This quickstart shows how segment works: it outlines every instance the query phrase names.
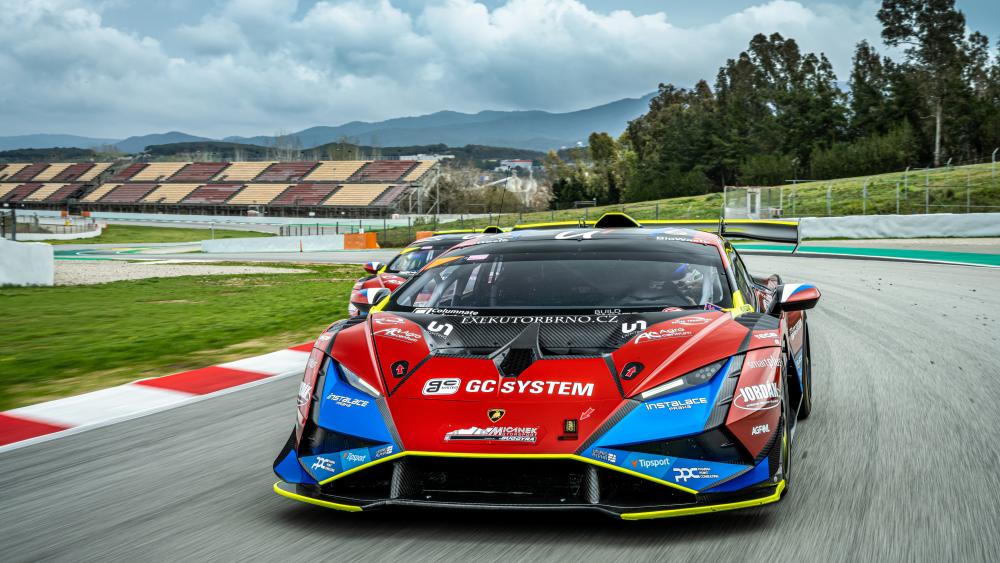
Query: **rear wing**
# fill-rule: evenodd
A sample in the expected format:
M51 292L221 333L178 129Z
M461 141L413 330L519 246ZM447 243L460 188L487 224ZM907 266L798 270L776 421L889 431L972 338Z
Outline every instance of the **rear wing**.
M596 221L577 220L515 225L512 230L571 228L640 228L671 227L698 230L715 234L728 239L746 239L790 244L794 244L793 253L797 250L801 242L801 233L798 221L740 219L698 220L655 220L635 219L624 213L613 212L605 214Z

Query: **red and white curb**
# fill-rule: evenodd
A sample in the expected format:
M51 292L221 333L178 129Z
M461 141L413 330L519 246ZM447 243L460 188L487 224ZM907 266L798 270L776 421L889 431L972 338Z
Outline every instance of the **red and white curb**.
M94 428L120 422L254 386L285 377L302 374L313 345L309 343L288 349L191 371L138 381L119 386L20 408L0 413L0 452L9 450Z

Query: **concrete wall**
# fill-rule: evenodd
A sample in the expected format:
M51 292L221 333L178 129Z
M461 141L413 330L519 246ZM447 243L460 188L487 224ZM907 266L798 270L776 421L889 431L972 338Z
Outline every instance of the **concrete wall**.
M800 220L802 238L845 238L849 239L947 237L973 237L1000 236L1000 213L971 213L965 214L889 215L850 216L838 217L805 217Z
M52 246L44 243L29 243L15 242L0 238L0 286L7 285L40 285L51 286L54 282L54 251Z
M320 235L318 236L288 237L265 237L206 240L201 241L202 252L211 253L244 253L277 252L310 252L340 250L344 250L344 235Z
M103 227L99 225L96 230L77 233L64 234L44 233L17 233L17 240L23 242L30 241L63 240L72 240L94 238L102 235Z

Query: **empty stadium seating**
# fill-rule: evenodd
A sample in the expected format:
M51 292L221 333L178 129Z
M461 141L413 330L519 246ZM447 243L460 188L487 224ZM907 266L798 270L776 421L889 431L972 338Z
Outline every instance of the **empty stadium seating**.
M0 183L0 201L2 201L5 196L10 192L16 188L20 184L14 183Z
M172 183L161 184L142 199L142 203L165 204L175 204L181 201L185 197L198 188L200 184Z
M303 183L293 185L270 203L273 206L316 206L321 204L336 188L337 184Z
M215 181L238 181L243 182L252 180L275 162L235 162L225 169L212 179Z
M70 163L52 163L33 177L32 180L38 182L50 182L58 174L62 172L72 164Z
M134 163L120 170L106 180L110 182L123 182L131 179L141 170L148 166L146 163Z
M63 202L81 188L82 184L78 183L72 183L64 185L49 196L45 201L47 203L59 203Z
M168 180L172 182L197 182L202 183L207 182L222 171L229 166L229 162L196 162L187 165L172 176Z
M64 187L64 184L58 183L44 183L41 187L26 197L25 197L23 201L28 202L40 202L45 200L54 193L63 187Z
M280 162L272 165L255 178L254 181L259 182L290 182L299 180L317 166L318 162Z
M101 174L105 172L111 165L111 163L95 163L94 166L85 172L78 178L75 180L82 182L89 182L97 178Z
M231 197L242 189L243 184L210 184L201 186L181 201L184 204L201 204L212 205L223 204Z
M82 175L95 166L93 163L76 163L68 166L56 174L54 174L50 180L58 182L73 181L79 179Z
M227 205L265 205L270 203L283 192L291 186L288 184L248 184L244 189L227 201Z
M322 204L325 206L366 206L370 204L380 196L390 186L387 184L344 184L331 196Z
M0 169L0 180L8 180L9 177L15 174L29 165L27 164L13 163L15 164L7 164L4 168Z
M418 165L408 172L401 180L405 182L413 182L417 181L432 168L437 162L433 160L425 160L423 161L419 161Z
M130 181L143 182L151 181L155 182L166 179L179 171L191 163L183 162L154 162L144 168L129 179Z
M6 178L7 181L14 181L25 182L30 180L36 176L40 172L50 166L46 163L34 163L28 165Z
M396 203L406 191L409 186L404 184L402 185L395 185L386 190L375 200L373 200L372 205L384 206Z
M103 197L99 203L136 203L156 187L156 184L150 183L129 183L122 184Z
M97 202L107 194L119 186L121 184L115 183L106 183L100 185L97 189L87 194L81 201L85 203L93 203Z
M18 185L4 196L0 198L0 202L7 203L16 203L22 201L23 199L42 187L42 183L24 183Z
M366 163L366 161L324 161L303 179L308 182L340 182L345 181Z
M377 181L394 182L398 181L410 170L417 165L417 161L388 160L386 161L372 161L351 176L350 181L355 182Z

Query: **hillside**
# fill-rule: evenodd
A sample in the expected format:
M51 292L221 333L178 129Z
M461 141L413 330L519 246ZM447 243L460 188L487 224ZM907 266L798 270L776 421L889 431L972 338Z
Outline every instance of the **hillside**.
M899 214L946 213L1000 211L1000 176L993 178L991 164L978 164L968 166L893 173L770 187L771 205L763 202L762 207L782 207L785 217L827 216L827 190L830 194L829 215L893 214L897 212L896 188L899 184ZM471 228L498 225L506 227L521 223L594 219L609 211L623 211L638 219L716 219L720 216L723 193L711 193L703 195L588 208L558 210L478 218L439 224L438 229ZM400 245L411 240L412 231L429 229L435 225L421 224L410 230L404 228L390 229L380 241L383 246ZM867 198L863 197L867 180Z

